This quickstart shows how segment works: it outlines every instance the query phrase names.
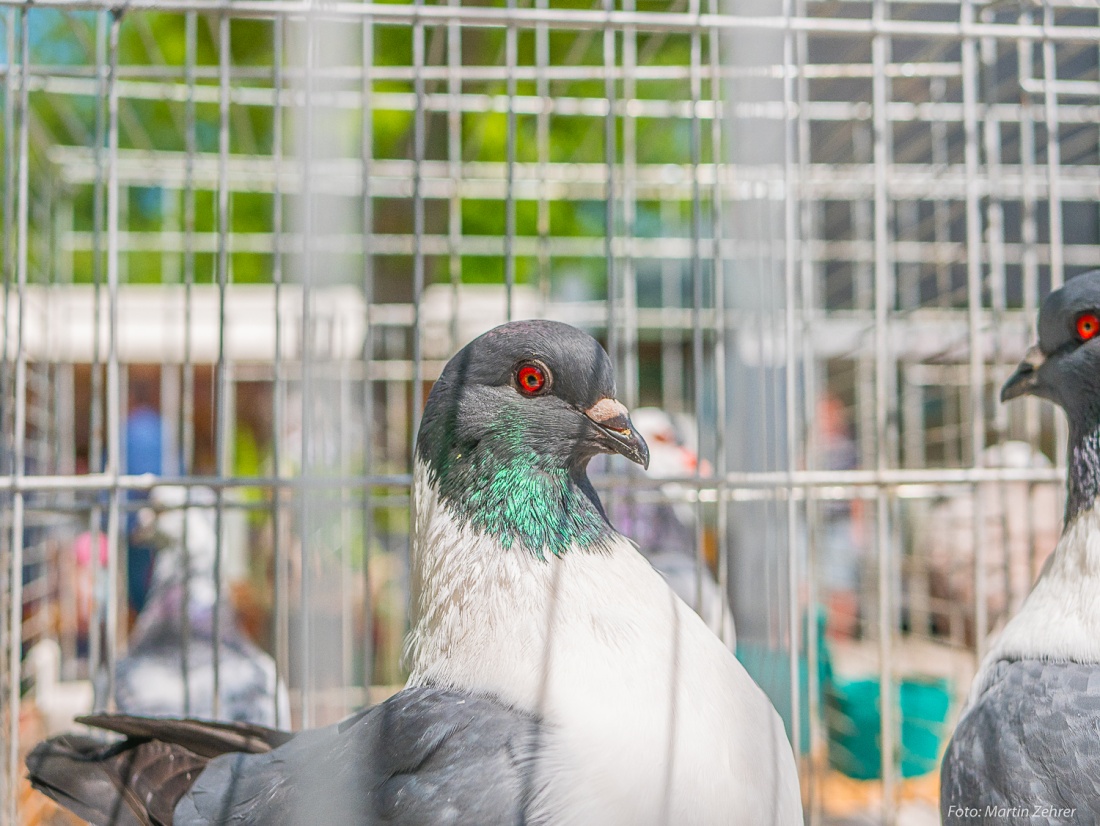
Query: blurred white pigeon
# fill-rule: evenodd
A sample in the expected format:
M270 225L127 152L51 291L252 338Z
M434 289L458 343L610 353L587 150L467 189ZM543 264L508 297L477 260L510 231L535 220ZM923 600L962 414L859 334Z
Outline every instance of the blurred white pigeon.
M158 547L149 598L137 619L126 656L117 663L115 701L120 712L158 716L184 716L275 725L277 701L281 725L290 724L289 703L284 685L277 684L274 660L246 637L224 589L220 606L218 660L218 714L214 714L214 645L216 520L214 492L207 488L190 488L174 486L159 486L152 491L148 508L141 511L138 530L150 536ZM185 587L189 598L187 612L183 611ZM189 636L184 646L184 622Z

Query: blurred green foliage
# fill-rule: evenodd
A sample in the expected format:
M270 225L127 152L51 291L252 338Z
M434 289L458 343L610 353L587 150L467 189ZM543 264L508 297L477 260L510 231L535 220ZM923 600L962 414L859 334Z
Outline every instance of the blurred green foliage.
M179 165L190 140L208 164L219 148L219 15L196 15L190 45L186 15L144 10L125 14L118 30L118 78L128 86L119 103L119 148L147 154L147 163ZM90 283L96 272L90 246L95 220L95 194L88 173L75 182L63 182L47 170L54 147L84 147L89 163L106 102L97 95L96 65L107 49L108 14L31 9L28 13L32 62L37 77L72 76L84 84L78 94L49 83L35 83L30 94L32 180L49 182L31 195L52 207L70 201L72 228L80 233L72 260L72 280ZM152 173L148 184L126 187L120 208L122 229L143 240L123 255L122 277L132 283L178 282L189 265L198 284L215 280L216 269L217 198L207 178L189 197L179 188L161 189ZM276 72L278 33L282 31L282 81L285 91L282 151L287 169L296 166L298 127L291 108L301 80L294 66L300 25L234 17L228 23L231 84L228 123L229 153L234 157L270 157L275 147L275 111L269 103ZM406 103L394 108L388 95L408 96L415 87L409 78L378 77L372 81L371 157L380 161L413 157L413 114ZM562 112L556 106L548 115L547 162L601 165L606 161L604 119L599 114ZM638 164L684 164L690 162L691 123L685 118L633 120ZM462 163L502 162L507 158L508 118L504 111L464 111L459 119ZM260 182L232 187L229 201L230 242L274 231L275 196ZM599 195L590 200L554 199L548 205L551 236L600 239L606 231L605 204ZM546 39L549 66L603 67L605 43L600 31L550 30ZM379 24L368 30L375 70L412 65L412 30L408 26ZM690 39L687 35L638 33L634 40L639 65L681 67L690 63ZM464 255L455 274L446 255L426 258L428 281L458 277L465 281L500 281L504 276L503 256ZM500 66L505 60L505 30L469 27L461 30L462 66ZM463 198L459 223L465 236L501 237L506 225L504 201ZM681 235L688 211L639 201L633 232L636 236ZM237 250L230 255L230 279L239 283L264 283L272 278L273 256L270 252ZM375 231L382 234L411 234L412 214L409 199L374 199ZM686 100L691 91L683 71L633 82L635 98ZM554 100L603 100L605 81L596 75L590 78L546 81L546 90ZM350 158L359 158L362 123L344 108L332 127L318 115L319 130L347 133L325 136ZM522 164L539 162L539 118L529 111L515 115L515 158ZM444 111L426 114L425 158L438 161L449 159L448 117ZM592 295L603 291L605 261L591 255L553 262L588 283ZM424 56L428 66L446 66L451 61L447 26L425 27ZM31 271L42 281L58 278L57 239L32 247ZM399 283L407 280L408 256L375 255L375 277ZM180 244L160 246L158 234L182 226L189 210L193 210L194 250L187 259ZM539 207L533 199L515 203L516 235L532 237L539 232ZM346 70L334 86L342 91L357 90L362 82L346 71L362 53L362 43L356 56L318 54L321 69L337 64ZM447 234L449 201L428 199L425 204L428 232ZM499 97L508 91L504 80L466 80L460 85L463 95ZM539 52L534 30L517 32L517 65L534 66ZM538 260L521 256L516 259L517 280L536 279ZM537 97L540 85L530 78L516 81L517 95ZM448 92L447 79L429 78L423 84L428 95ZM296 195L283 194L284 228L291 225ZM50 234L49 220L37 220L32 208L32 232ZM669 10L668 1L640 3L639 10ZM363 268L345 256L343 263L353 281ZM185 80L191 74L197 100L189 108ZM555 6L594 8L587 0L569 0ZM625 125L615 122L620 161ZM20 17L12 9L2 18L1 30ZM621 59L623 34L617 34L615 49ZM668 215L677 213L679 226L667 226ZM248 244L254 249L267 243L262 237ZM350 199L346 208L357 211L362 205ZM616 95L623 96L622 79L616 81Z

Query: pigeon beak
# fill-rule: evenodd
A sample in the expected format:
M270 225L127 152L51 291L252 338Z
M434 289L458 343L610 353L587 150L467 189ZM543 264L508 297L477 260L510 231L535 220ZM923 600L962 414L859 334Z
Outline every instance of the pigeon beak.
M1039 383L1038 371L1045 362L1045 356L1037 345L1033 345L1028 350L1017 369L1002 388L1000 398L1003 403L1018 397L1034 393Z
M624 405L615 399L603 398L585 412L585 416L594 424L601 434L600 444L610 452L618 453L647 469L649 464L649 450L645 441L636 430L630 420L628 411Z

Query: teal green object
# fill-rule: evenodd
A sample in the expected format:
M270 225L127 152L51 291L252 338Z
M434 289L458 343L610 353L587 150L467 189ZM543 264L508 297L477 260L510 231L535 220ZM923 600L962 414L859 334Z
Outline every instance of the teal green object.
M871 780L881 778L881 746L880 682L876 678L851 681L833 681L826 689L825 719L828 736L829 765L854 779ZM899 687L901 719L900 772L906 778L924 775L936 769L946 728L946 720L950 702L949 680L934 678L903 680Z
M765 644L739 640L736 655L751 677L766 694L782 718L787 736L793 743L792 726L792 717L790 653L788 649L771 647ZM800 751L804 754L810 752L809 661L804 650L798 658L799 690ZM825 642L825 611L819 611L817 617L817 678L818 708L823 708L823 689L832 681L832 669L830 655ZM804 625L803 640L807 639Z

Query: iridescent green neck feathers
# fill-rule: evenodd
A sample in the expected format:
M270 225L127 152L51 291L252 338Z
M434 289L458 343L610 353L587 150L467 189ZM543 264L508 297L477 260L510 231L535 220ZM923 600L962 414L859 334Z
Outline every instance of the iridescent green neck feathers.
M506 549L523 549L541 559L561 555L570 549L602 549L613 532L581 463L574 467L562 467L561 456L540 454L529 445L540 436L529 432L522 419L512 415L500 415L478 441L455 442L453 434L433 433L431 438L422 440L417 452L428 467L430 483L435 486L443 504L457 517L497 540ZM430 451L423 447L428 441L439 443L440 450Z

